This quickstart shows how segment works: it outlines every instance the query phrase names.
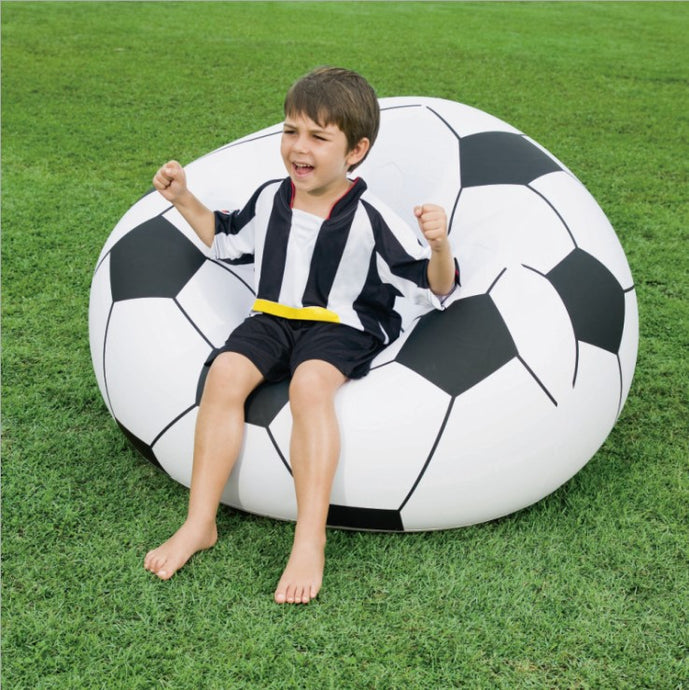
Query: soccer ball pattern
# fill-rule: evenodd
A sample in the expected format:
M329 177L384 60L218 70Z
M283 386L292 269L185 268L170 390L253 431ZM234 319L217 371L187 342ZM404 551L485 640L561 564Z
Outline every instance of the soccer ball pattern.
M380 137L359 172L374 193L416 228L412 207L419 202L440 203L448 212L451 239L460 262L462 284L445 312L421 313L403 302L399 306L405 320L404 334L377 358L368 377L345 384L336 400L342 433L342 453L333 489L329 525L349 528L408 531L469 525L506 515L538 501L572 477L601 447L621 411L632 380L638 344L638 317L633 281L624 253L608 220L589 193L565 166L533 141L499 119L459 103L433 98L383 98ZM206 358L247 315L252 303L252 265L232 266L208 258L207 250L175 210L157 192L150 192L127 212L106 241L93 277L90 305L90 344L97 381L109 411L137 450L181 484L190 484L194 424L207 369ZM248 400L243 450L222 497L223 503L250 512L292 521L297 515L289 454L291 419L285 382L261 387ZM190 186L209 207L229 209L241 206L260 182L285 175L278 152L280 124L213 151L186 167Z

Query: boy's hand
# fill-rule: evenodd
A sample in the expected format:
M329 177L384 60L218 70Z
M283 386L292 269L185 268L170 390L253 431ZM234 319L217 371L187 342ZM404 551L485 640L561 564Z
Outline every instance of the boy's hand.
M183 168L178 162L173 160L163 165L156 173L153 178L153 185L155 189L159 191L164 198L173 203L175 203L187 190L186 175Z
M432 204L423 204L414 208L414 214L417 219L419 227L430 247L431 253L427 274L430 288L436 295L447 296L455 287L455 265L451 247L447 232L447 220L445 211L442 207Z
M423 204L414 208L414 214L417 219L419 227L430 247L432 251L436 252L445 250L448 242L447 235L447 221L446 214L443 208L437 205L431 204Z
M188 189L185 171L179 163L173 160L163 165L156 173L153 178L153 186L167 200L171 202L200 238L207 246L212 247L215 233L215 215Z

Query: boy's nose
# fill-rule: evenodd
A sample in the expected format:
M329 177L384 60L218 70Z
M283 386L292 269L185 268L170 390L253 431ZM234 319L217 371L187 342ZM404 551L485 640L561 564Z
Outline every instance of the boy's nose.
M306 152L308 149L308 145L307 138L303 136L298 136L294 144L294 147L296 151L302 152Z

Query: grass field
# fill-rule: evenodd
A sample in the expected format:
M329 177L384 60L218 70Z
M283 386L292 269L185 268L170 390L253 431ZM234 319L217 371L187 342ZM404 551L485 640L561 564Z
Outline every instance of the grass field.
M689 5L682 3L457 4L453 3L4 3L2 9L2 528L2 685L5 690L61 688L371 688L689 688L689 261ZM292 537L293 525L221 510L219 524L224 537L210 555L195 559L169 583L160 583L140 566L145 552L175 529L186 508L187 492L132 452L108 414L95 384L88 347L87 314L90 280L100 249L119 217L147 190L157 165L172 155L185 163L234 138L279 121L284 88L313 65L340 64L362 71L383 95L426 95L457 99L505 119L544 145L580 177L607 213L627 252L639 297L641 341L635 381L621 418L603 448L570 482L533 507L499 521L460 530L407 535L330 532L325 587L315 604L297 608L277 607L270 599Z

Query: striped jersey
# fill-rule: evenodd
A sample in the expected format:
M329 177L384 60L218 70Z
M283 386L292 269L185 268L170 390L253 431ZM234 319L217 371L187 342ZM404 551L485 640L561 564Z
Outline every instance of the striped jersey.
M429 288L427 276L430 248L421 245L412 229L393 212L371 196L364 181L358 178L343 197L335 203L327 220L292 207L294 189L290 178L265 183L252 196L244 208L231 213L215 211L215 236L211 251L213 257L231 263L255 262L255 299L252 310L289 318L341 323L369 333L386 343L393 341L401 332L401 316L394 309L396 297L404 296L421 305L441 309L441 301Z

